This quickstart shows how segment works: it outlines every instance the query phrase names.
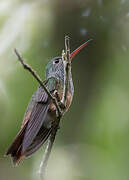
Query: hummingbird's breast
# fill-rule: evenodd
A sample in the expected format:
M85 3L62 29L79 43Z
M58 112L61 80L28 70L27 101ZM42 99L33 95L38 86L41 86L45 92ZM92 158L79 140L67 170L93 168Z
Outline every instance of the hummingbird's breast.
M66 100L66 108L64 109L64 113L68 110L72 102L74 90L72 79L70 79L69 82L67 95ZM58 96L59 96L61 102L63 96L64 84L62 81L63 80L59 80L59 79L55 81L57 82L55 90L58 92ZM56 114L56 108L54 104L52 102L50 105L50 111L54 113L55 112ZM53 91L53 96L57 97L56 96L55 91Z
M73 96L71 93L71 92L68 91L66 101L66 108L64 109L64 113L67 112L72 102ZM56 108L53 102L52 104L51 102L49 110L54 113L55 112L56 114ZM59 95L61 101L63 95L63 91L58 91L58 95Z

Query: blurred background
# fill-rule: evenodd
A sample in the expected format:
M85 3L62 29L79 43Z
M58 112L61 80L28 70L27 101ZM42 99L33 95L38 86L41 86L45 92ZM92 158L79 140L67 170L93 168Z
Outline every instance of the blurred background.
M45 66L51 58L60 55L64 45L64 36L68 34L71 38L71 50L73 50L88 39L93 38L92 42L74 58L72 66L73 77L75 89L75 93L72 105L70 109L62 120L51 155L48 163L46 180L129 180L129 89L129 0L123 0L52 0L24 0L0 0L0 125L0 180L38 180L38 175L37 173L44 150L44 146L29 159L25 159L18 167L14 168L9 157L3 156L16 134L20 128L24 113L29 100L33 93L37 88L38 84L28 72L24 70L13 51L15 46L23 56L26 61L38 72L43 79L45 79Z

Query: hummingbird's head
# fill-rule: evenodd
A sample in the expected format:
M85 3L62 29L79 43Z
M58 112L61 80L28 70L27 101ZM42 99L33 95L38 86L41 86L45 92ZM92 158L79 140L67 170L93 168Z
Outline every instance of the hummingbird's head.
M51 77L54 77L60 80L63 80L64 78L63 79L64 75L64 65L62 59L62 57L56 57L54 58L47 64L46 69L46 77L47 79Z
M64 81L64 66L63 62L62 57L57 57L53 58L47 65L46 68L46 77L47 79L51 77L53 77L57 78L57 79L62 81L63 83ZM83 44L71 53L70 56L71 62L72 60L77 53L87 45L89 41L92 41L90 40L89 40ZM70 76L71 78L71 75Z

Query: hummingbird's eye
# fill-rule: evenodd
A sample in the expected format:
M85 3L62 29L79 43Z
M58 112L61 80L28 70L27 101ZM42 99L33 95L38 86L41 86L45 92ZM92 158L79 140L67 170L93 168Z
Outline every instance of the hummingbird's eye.
M59 59L55 59L57 60L54 60L54 64L58 64L60 60Z

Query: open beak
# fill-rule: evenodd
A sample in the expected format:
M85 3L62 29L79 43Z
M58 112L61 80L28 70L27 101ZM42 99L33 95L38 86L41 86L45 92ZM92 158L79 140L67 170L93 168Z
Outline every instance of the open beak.
M70 54L70 60L72 60L76 54L80 52L80 50L81 50L93 39L90 39L87 41L75 50Z

